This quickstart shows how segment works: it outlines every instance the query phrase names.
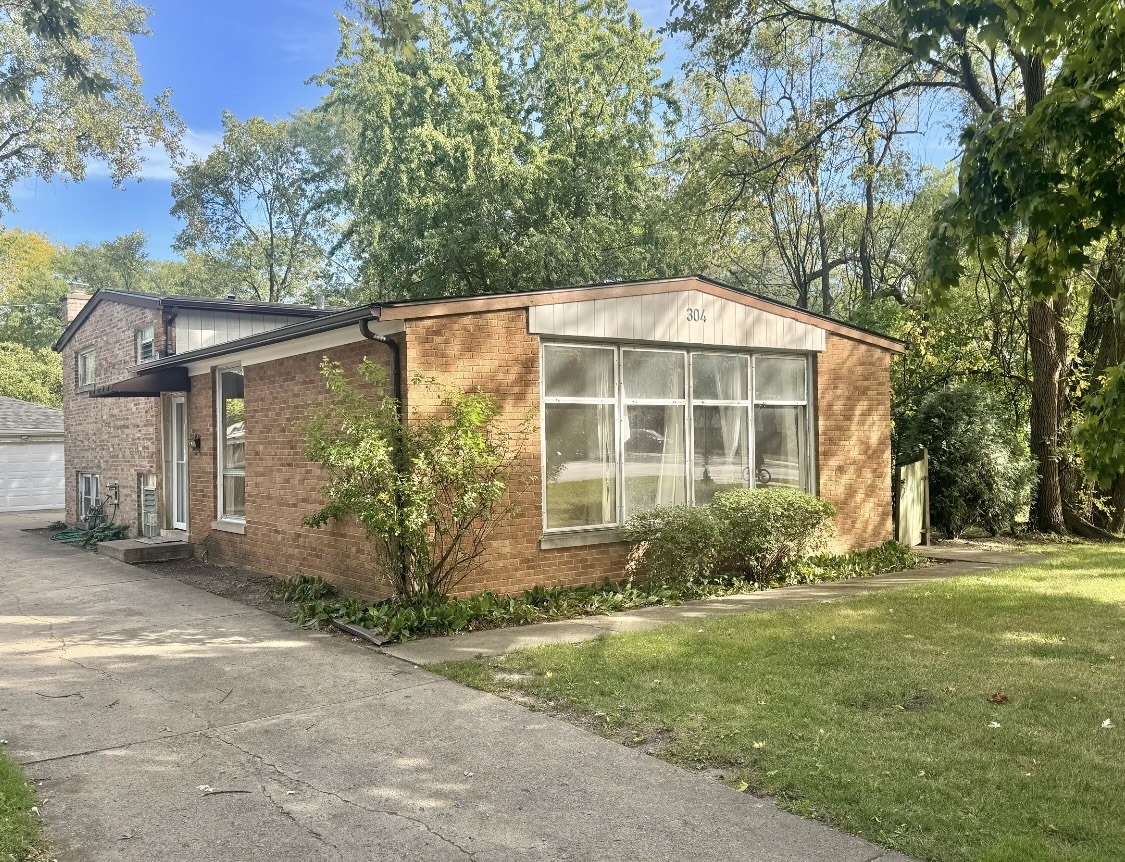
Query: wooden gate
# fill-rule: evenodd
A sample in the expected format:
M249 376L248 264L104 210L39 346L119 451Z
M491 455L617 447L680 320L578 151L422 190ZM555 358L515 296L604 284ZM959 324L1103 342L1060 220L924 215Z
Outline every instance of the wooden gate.
M897 513L896 536L897 540L908 547L930 544L928 451L923 448L921 460L900 466L897 487Z

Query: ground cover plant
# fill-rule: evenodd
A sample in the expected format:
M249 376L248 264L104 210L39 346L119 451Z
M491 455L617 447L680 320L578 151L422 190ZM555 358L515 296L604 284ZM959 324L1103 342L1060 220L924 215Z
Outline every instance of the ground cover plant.
M550 588L537 587L512 597L486 592L463 598L437 596L370 604L354 599L337 599L323 579L300 576L284 583L281 594L287 599L300 602L293 619L305 626L323 626L338 618L381 632L384 636L400 641L419 636L496 628L551 620L603 614L662 604L675 604L692 599L748 592L772 586L840 580L923 566L926 561L898 543L890 542L873 549L841 555L820 555L795 563L782 579L767 583L736 575L718 575L693 581L661 582L606 581L598 585Z
M775 796L786 809L817 818L923 860L959 862L1100 862L1125 858L1125 684L1125 548L1118 546L1057 546L1039 564L794 610L761 612L682 626L439 666L438 672L486 690L518 695L685 766L715 768L738 789Z
M16 764L0 752L0 859L16 862L26 862L47 857L46 843L38 820L32 809L36 802L34 793Z

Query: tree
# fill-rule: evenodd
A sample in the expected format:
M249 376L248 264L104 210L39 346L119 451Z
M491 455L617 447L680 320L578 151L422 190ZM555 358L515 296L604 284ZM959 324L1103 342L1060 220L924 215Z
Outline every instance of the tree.
M674 113L670 89L662 80L660 42L620 0L517 0L501 3L484 0L418 2L411 50L403 50L401 37L387 41L383 4L360 2L357 16L342 20L341 62L320 79L332 89L325 103L349 117L355 155L349 165L350 239L363 268L365 288L376 296L424 296L538 289L563 284L661 274L674 267L664 254L679 247L661 240L672 232L657 164L660 124Z
M304 521L314 527L354 516L374 543L376 565L391 584L395 599L407 600L447 595L477 564L498 518L505 514L510 477L529 430L526 424L513 435L502 428L499 406L490 396L439 386L432 381L415 380L421 392L438 395L439 414L423 414L418 411L406 422L395 399L371 395L386 388L386 369L366 358L350 378L340 364L325 359L321 366L331 398L327 407L311 419L306 430L308 458L324 468L328 478L323 490L328 503Z
M144 146L161 146L177 154L183 125L171 108L167 90L149 101L142 91L142 82L131 38L146 35L146 8L124 0L81 2L74 0L1 0L0 5L0 42L4 47L0 77L0 141L0 211L12 208L11 188L21 177L38 176L48 181L58 174L76 180L84 180L90 160L103 161L116 185L139 171Z
M195 159L177 169L179 176L171 188L175 202L171 212L186 222L173 245L178 252L202 254L236 278L230 289L257 300L276 302L299 298L307 300L349 277L338 244L344 158L339 131L330 114L318 111L271 123L258 117L242 123L228 113L223 113L224 141L203 159Z
M17 229L0 231L0 342L10 342L35 350L50 347L61 332L59 297L68 289L56 272L61 250L42 235ZM29 381L36 373L33 363L29 370Z
M152 276L153 261L149 257L147 251L147 237L141 230L95 245L84 243L70 249L62 255L59 266L69 278L86 283L90 290L107 289L136 292L149 292L156 288Z
M48 348L33 349L12 342L0 342L0 395L52 406L60 406L62 399L62 369L60 356Z

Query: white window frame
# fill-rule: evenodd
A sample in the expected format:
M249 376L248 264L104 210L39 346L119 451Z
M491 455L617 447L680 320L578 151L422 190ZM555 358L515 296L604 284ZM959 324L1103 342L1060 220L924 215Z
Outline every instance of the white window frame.
M91 347L78 352L76 359L76 378L78 391L92 389L95 383L96 360L95 349Z
M694 451L694 406L737 406L745 409L748 425L748 454L750 469L747 487L755 487L757 483L756 469L755 406L795 406L804 407L802 437L801 491L817 494L816 470L815 421L813 406L813 388L815 381L814 354L807 352L756 351L628 342L608 342L540 339L540 428L542 523L544 535L559 535L617 529L625 523L624 442L625 407L631 405L684 405L686 472L686 503L695 506ZM592 404L613 404L615 436L616 518L613 523L560 527L547 527L547 474L546 405L555 403ZM610 350L614 351L614 398L601 398L546 396L545 353L548 347L565 347ZM684 399L658 399L626 398L623 379L623 353L630 350L684 353ZM747 361L747 398L734 400L698 399L693 398L692 360L702 354L745 357ZM759 400L755 392L757 357L803 359L805 363L805 399L800 401Z
M216 451L216 513L218 522L245 524L245 515L234 515L225 513L224 496L224 477L229 476L242 476L245 484L245 468L227 468L224 463L225 455L225 429L223 419L223 389L222 385L223 373L236 371L243 376L244 400L245 405L245 379L243 366L235 364L214 368Z
M98 503L100 496L100 474L84 471L77 471L77 480L76 513L79 522L84 521L89 513L90 508ZM87 480L90 484L91 494L85 493L84 486Z
M134 330L136 357L137 364L149 361L156 358L155 351L155 325L149 325ZM147 344L147 356L145 349Z

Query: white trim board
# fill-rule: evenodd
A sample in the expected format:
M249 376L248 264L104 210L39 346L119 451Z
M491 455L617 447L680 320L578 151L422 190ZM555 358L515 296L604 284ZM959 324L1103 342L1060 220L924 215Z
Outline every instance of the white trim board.
M186 366L189 376L209 373L213 368L234 365L250 366L361 342L366 340L357 324L338 329L226 354L188 363ZM369 325L374 334L386 336L404 332L404 321L397 320L384 322L371 321Z

